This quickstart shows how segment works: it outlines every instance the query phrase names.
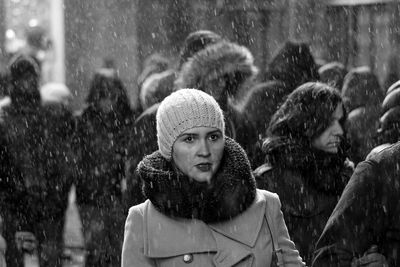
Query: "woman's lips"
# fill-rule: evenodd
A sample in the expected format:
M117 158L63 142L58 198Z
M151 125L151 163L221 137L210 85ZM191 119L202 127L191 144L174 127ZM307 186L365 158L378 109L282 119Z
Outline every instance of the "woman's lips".
M196 168L203 172L207 172L211 170L212 164L210 163L200 163L202 164L198 164L197 163Z

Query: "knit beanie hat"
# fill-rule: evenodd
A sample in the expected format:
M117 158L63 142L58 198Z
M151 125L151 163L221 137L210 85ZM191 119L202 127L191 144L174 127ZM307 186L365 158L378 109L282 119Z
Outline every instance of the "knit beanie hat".
M166 97L161 103L157 111L156 117L157 131L157 137L158 145L161 155L168 160L171 160L172 148L174 143L179 136L186 130L196 127L213 127L219 129L224 136L225 132L225 125L223 112L214 98L206 93L196 89L180 89Z

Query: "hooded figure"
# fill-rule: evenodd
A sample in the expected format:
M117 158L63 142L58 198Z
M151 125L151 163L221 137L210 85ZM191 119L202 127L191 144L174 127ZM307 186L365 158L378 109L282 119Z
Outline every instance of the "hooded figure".
M122 197L125 174L125 166L127 158L126 148L131 137L131 130L136 114L131 110L125 88L121 80L113 69L100 69L95 73L90 85L89 93L86 101L88 106L78 120L75 142L75 150L80 174L76 183L77 204L80 208L87 252L87 266L120 266L120 252L122 244L122 232L120 228L123 224L125 212L122 205Z
M159 73L164 71L168 69L170 64L169 60L162 55L158 53L153 53L155 54L152 54L146 58L143 64L143 69L138 78L138 84L139 88L141 88L144 81L150 76L156 73Z
M286 89L285 95L287 95L300 85L306 82L315 81L319 80L318 68L312 55L308 44L300 42L287 41L276 53L268 65L267 71L265 75L265 81L274 80L282 81L285 85Z
M266 154L266 163L255 170L258 188L266 189L276 193L282 198L282 208L287 224L290 235L306 262L311 260L314 246L336 204L338 199L352 172L351 164L347 161L346 156L343 124L345 117L341 96L337 90L323 83L306 83L298 88L289 95L287 99L274 115L271 120L263 147Z
M57 120L61 128L54 128L48 113L41 105L41 98L39 90L39 70L37 64L32 58L25 56L18 56L12 60L10 67L11 83L10 97L12 102L4 110L4 117L2 127L2 141L4 152L1 160L3 167L10 175L9 184L16 184L18 189L13 192L11 208L5 210L9 212L5 217L5 234L8 245L6 256L8 265L17 267L22 256L18 254L14 240L16 232L31 232L38 242L38 251L40 266L61 266L62 244L62 232L64 220L64 214L67 205L69 189L75 177L72 166L73 158L70 148L70 139L64 134L69 126L69 121Z
M342 89L344 80L346 73L347 75L347 69L342 63L334 61L325 64L318 69L318 72L320 77L320 81L326 83L339 90L340 92Z
M192 89L181 89L166 97L159 106L156 117L158 150L144 157L136 169L143 180L143 191L147 199L144 203L135 206L130 209L125 226L124 242L122 252L122 267L139 266L145 267L160 266L228 266L304 266L293 243L290 241L280 207L279 197L269 192L256 189L255 181L245 152L234 140L225 136L225 122L223 112L214 98L200 90Z
M379 118L381 111L381 105L383 98L383 93L376 75L372 73L368 67L360 67L353 69L346 75L342 91L343 100L349 112L346 124L347 133L350 144L349 156L352 161L356 164L361 161L363 161L368 154L377 144L376 134L379 127Z
M230 42L224 41L213 45L209 46L196 54L183 65L175 84L175 88L197 88L213 96L221 107L224 112L227 122L227 135L240 143L249 154L251 151L251 147L256 141L255 131L251 122L240 109L232 103L240 100L235 99L239 91L246 89L257 74L258 70L254 64L254 60L250 51L246 47Z

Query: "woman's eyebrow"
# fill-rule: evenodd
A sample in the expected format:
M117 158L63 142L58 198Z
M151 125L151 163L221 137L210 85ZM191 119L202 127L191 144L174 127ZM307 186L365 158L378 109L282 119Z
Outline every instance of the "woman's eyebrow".
M221 132L220 130L214 130L209 132L208 131L207 135L218 133L222 133Z
M185 136L196 136L199 134L193 133L182 133L182 134L177 137L179 138Z

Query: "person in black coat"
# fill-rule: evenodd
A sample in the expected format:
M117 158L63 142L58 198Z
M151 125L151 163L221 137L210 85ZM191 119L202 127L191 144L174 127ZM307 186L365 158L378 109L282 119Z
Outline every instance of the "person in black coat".
M316 246L315 257L313 261L313 266L400 266L400 204L399 199L400 191L400 173L399 169L400 163L400 143L398 142L370 156L368 160L359 163L327 223L323 232Z
M136 115L130 106L126 90L121 80L117 75L114 69L108 68L101 68L93 75L88 96L86 101L88 105L83 112L77 119L77 128L74 139L74 150L76 155L79 174L76 183L77 204L80 209L87 252L86 265L91 266L119 266L123 235L123 226L126 213L123 207L122 201L125 181L125 170L127 158L126 148L131 134L131 130Z
M67 133L71 133L71 120L52 119L49 112L43 107L38 86L40 75L39 69L33 58L23 55L19 55L12 59L10 66L10 95L11 103L3 109L3 120L1 124L1 141L2 183L6 184L6 188L12 187L6 196L3 207L4 219L4 232L8 246L6 256L8 266L21 266L21 254L14 240L16 236L34 237L37 241L40 266L61 266L63 245L62 232L64 221L64 214L67 206L68 192L75 178L72 166L72 154L69 148L69 138Z
M346 143L343 125L346 115L343 106L342 99L338 91L326 84L311 82L302 85L292 92L271 119L263 149L266 154L266 162L255 170L257 186L262 189L266 189L278 194L282 200L282 209L288 228L290 236L295 243L302 257L306 262L310 262L315 244L340 196L353 170L351 163L346 159Z

